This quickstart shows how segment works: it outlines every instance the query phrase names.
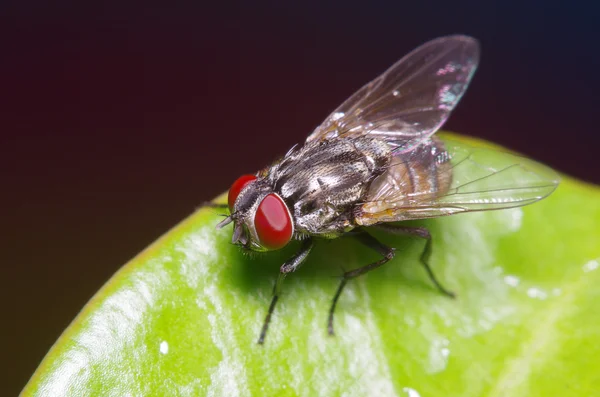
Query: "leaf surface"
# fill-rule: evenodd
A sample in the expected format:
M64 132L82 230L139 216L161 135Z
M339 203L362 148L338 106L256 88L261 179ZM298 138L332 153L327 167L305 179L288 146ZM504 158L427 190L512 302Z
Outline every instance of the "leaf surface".
M342 271L375 261L378 256L358 246L349 238L318 244L305 265L287 278L264 347L256 344L279 266L299 247L295 243L281 251L249 257L230 244L231 226L217 232L214 226L221 218L214 209L200 209L124 266L91 300L54 345L21 394L25 396L245 396L249 395L322 396L590 396L600 392L598 367L600 311L600 189L565 177L555 193L541 202L522 208L451 216L410 224L428 226L433 236L432 265L439 279L459 296L453 301L434 290L418 260L425 243L417 239L374 234L398 249L396 258L384 267L350 283L341 297L336 314L336 337L327 336L327 312Z

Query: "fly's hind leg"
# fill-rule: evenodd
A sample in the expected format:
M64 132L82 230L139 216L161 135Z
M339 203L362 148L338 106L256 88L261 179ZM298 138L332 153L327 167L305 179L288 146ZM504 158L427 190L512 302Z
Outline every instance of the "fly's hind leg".
M343 290L348 281L377 268L383 265L392 259L395 254L395 249L387 246L380 242L368 233L364 232L356 235L357 239L365 245L381 254L384 257L378 261L356 269L344 273L340 284L332 301L329 313L328 324L328 331L330 335L334 335L333 322L334 313L336 305ZM385 224L374 226L380 229L396 235L407 235L420 237L426 240L426 245L420 259L430 279L440 292L450 297L454 298L455 294L442 286L435 276L429 264L429 260L431 253L431 235L427 229L420 227L407 227Z
M395 254L395 250L381 243L372 236L367 233L356 234L356 237L360 242L377 251L384 257L380 260L359 268L350 271L344 272L339 286L335 294L329 311L328 324L328 331L330 335L334 335L333 320L335 308L341 294L348 281L364 274L370 271L380 267L392 259Z
M281 266L279 275L273 289L273 296L260 333L258 344L263 344L271 319L275 306L281 293L282 285L284 280L288 273L295 271L307 258L313 246L313 241L309 238L304 240L301 248L295 255Z
M439 291L448 297L455 298L455 294L447 289L438 281L429 264L429 260L431 253L431 245L432 241L430 232L426 228L420 227L414 227L400 226L388 224L375 225L374 227L387 232L391 234L400 235L414 236L422 238L426 240L426 244L420 260L427 273L429 278Z

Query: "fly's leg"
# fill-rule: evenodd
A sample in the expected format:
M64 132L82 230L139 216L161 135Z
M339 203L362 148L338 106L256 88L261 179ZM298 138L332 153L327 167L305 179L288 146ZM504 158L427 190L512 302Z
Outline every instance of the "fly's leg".
M205 202L203 202L200 208L209 207L207 208L220 209L224 209L228 208L228 205L224 203ZM232 220L231 216L227 216L226 214L220 214L221 216L225 216L225 219L217 224L215 228L220 229L226 225L232 222Z
M336 305L343 290L348 281L379 267L386 263L394 257L395 253L395 249L385 245L369 234L365 232L356 236L359 241L374 250L381 254L384 258L378 261L351 271L345 272L341 282L332 301L329 313L328 326L328 331L330 335L334 335L333 322L333 318ZM435 276L429 264L429 260L431 253L431 235L427 229L420 227L407 227L384 224L375 226L380 229L392 234L401 235L417 236L426 240L426 245L420 259L430 279L440 292L450 297L454 298L455 294L442 286Z
M275 306L281 293L282 285L287 274L293 272L299 268L301 264L305 261L314 245L312 239L308 238L303 243L297 254L295 255L281 266L279 275L273 290L273 296L258 339L258 344L263 344L271 319Z
M334 297L329 311L328 324L328 331L330 335L334 335L333 320L335 308L341 294L348 281L364 274L370 271L380 267L392 259L395 254L395 249L389 247L383 244L367 233L357 234L356 238L362 243L378 252L384 257L380 260L364 266L350 271L344 272L342 279Z
M216 203L208 201L207 202L203 202L200 207L208 207L213 208L224 209L228 208L228 204L224 203Z
M430 232L426 228L420 227L410 227L385 224L374 226L374 227L392 234L399 235L416 236L426 240L426 244L420 259L423 266L432 282L440 292L449 297L455 298L455 294L444 287L436 278L429 264L429 260L431 253L431 243L432 241Z

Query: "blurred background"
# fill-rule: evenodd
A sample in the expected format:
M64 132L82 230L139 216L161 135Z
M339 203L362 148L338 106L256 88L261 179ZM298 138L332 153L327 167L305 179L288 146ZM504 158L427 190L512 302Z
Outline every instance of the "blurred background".
M469 90L445 128L494 141L547 163L565 173L599 184L597 107L600 89L598 7L587 2L509 1L397 1L291 2L203 3L163 5L103 2L99 4L31 1L0 4L0 161L1 247L0 299L2 311L2 395L17 395L55 340L89 298L125 262L190 213L202 202L224 191L239 174L255 171L303 140L339 103L414 47L440 35L463 33L477 37L482 43L481 65Z

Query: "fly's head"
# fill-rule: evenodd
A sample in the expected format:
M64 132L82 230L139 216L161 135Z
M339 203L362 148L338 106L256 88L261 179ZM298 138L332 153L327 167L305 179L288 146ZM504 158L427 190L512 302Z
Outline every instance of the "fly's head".
M227 218L218 224L216 228L220 228L232 222L235 224L232 239L232 243L239 245L246 249L257 251L266 251L279 249L285 246L292 238L294 231L293 218L287 206L280 196L274 192L267 180L251 175L244 175L236 180L229 190L228 199L230 214Z

